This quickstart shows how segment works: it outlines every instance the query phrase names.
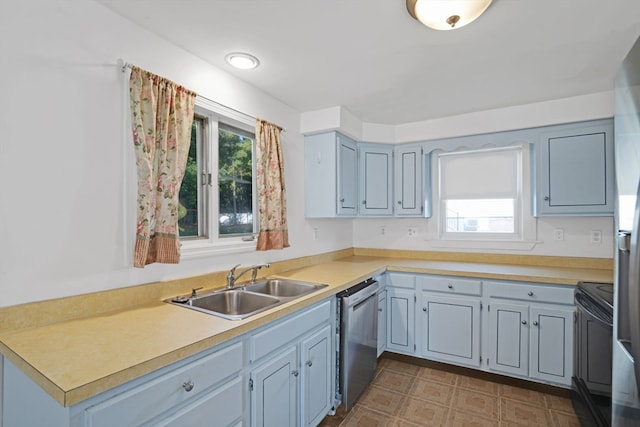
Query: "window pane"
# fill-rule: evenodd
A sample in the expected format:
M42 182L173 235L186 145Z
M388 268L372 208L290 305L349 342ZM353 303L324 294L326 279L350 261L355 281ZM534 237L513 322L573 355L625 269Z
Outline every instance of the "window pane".
M219 180L219 233L220 237L242 234L253 234L253 162L252 158L253 150L253 136L246 132L220 124L219 129Z
M515 233L514 221L515 207L515 199L477 199L475 200L445 200L446 224L446 232L489 233Z
M202 161L200 153L203 146L202 139L204 124L204 119L196 117L193 122L192 127L190 147L184 177L181 186L179 196L179 232L181 237L203 237L204 231L202 208L201 186L199 181L202 173Z

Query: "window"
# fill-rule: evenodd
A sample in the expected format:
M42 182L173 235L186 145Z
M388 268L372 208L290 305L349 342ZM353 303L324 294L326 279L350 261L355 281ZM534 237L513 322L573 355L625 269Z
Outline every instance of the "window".
M196 104L196 112L193 123L190 148L184 177L180 192L179 229L184 254L188 256L192 252L208 252L224 249L227 253L230 246L241 248L254 248L253 237L257 223L255 211L256 206L254 148L254 138L255 120L198 97Z
M518 240L522 238L523 221L522 214L522 146L512 146L510 147L474 150L442 153L438 154L439 210L440 221L439 232L441 238L462 239Z

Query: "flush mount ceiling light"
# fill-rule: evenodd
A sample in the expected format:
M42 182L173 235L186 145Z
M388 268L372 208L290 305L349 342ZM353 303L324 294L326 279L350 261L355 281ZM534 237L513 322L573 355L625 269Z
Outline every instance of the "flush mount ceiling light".
M239 69L246 70L257 68L261 62L254 56L246 53L238 52L233 52L226 55L225 58L226 62L232 66Z
M437 30L450 30L462 27L472 22L480 16L491 4L492 0L406 0L406 6L409 13L412 17L427 26Z

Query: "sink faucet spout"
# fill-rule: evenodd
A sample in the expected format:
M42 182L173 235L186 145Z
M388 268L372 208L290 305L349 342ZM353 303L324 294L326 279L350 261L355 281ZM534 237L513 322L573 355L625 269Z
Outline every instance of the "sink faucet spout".
M228 272L227 277L227 288L230 289L234 287L237 280L247 272L252 271L251 283L255 283L257 275L257 271L263 267L267 268L271 267L269 263L261 264L254 265L243 270L236 276L235 273L236 269L241 265L239 264L235 266Z

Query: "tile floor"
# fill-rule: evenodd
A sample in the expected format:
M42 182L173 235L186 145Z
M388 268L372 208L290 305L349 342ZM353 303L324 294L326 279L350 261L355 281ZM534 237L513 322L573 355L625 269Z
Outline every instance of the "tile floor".
M319 427L361 427L472 426L488 426L497 427L526 426L581 427L569 398L540 392L404 362L382 356L379 360L376 378L347 415L341 406L335 416L327 416Z

